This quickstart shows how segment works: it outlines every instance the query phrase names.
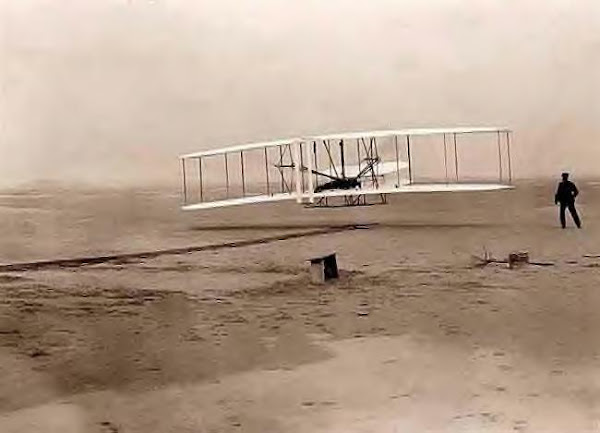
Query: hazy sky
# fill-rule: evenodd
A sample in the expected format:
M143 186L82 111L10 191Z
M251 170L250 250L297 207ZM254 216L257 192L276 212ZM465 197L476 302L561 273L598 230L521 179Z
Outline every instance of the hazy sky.
M1 93L0 102L1 186L42 179L123 182L177 181L179 153L241 142L334 131L397 127L496 124L511 126L515 130L514 167L518 176L549 175L566 168L580 175L600 175L600 1L594 0L84 0L0 0L1 29L0 62Z

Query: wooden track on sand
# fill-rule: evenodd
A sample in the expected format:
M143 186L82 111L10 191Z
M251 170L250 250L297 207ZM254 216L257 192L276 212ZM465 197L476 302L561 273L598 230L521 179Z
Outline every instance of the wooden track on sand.
M126 261L134 259L141 259L152 258L165 255L174 255L206 251L211 251L230 248L236 248L254 245L263 244L305 237L309 237L335 233L352 230L371 228L374 225L344 225L342 226L330 226L318 229L259 238L222 243L157 250L131 253L125 253L97 256L57 259L36 261L5 264L0 264L0 272L14 272L36 270L50 268L60 268L77 267L105 263L113 261Z

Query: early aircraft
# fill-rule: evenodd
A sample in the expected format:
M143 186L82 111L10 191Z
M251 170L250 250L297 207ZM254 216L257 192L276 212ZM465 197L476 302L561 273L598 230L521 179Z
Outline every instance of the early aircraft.
M387 194L418 192L490 191L512 188L512 173L510 153L511 132L508 128L488 127L458 128L409 129L355 132L293 138L267 142L240 145L182 155L183 210L198 210L239 205L291 200L309 207L355 206L386 203ZM465 135L491 137L497 148L497 177L493 180L464 181L459 174L458 138ZM416 138L438 139L443 146L444 177L441 181L417 181L414 174L415 156L411 146ZM449 173L448 141L453 145L454 164Z

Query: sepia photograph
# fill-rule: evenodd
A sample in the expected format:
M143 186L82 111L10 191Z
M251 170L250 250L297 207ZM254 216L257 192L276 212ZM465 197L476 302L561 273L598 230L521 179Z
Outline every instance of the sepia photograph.
M589 0L0 0L0 433L587 433L600 432L600 222L600 1Z

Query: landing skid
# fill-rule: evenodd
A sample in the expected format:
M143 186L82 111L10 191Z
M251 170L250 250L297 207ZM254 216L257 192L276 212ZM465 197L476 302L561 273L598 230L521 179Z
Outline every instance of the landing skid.
M382 205L387 204L387 194L379 194L377 195L365 195L333 197L321 197L311 204L305 204L305 208L333 208L348 207L369 206ZM367 197L376 197L377 199L372 201L368 201Z

